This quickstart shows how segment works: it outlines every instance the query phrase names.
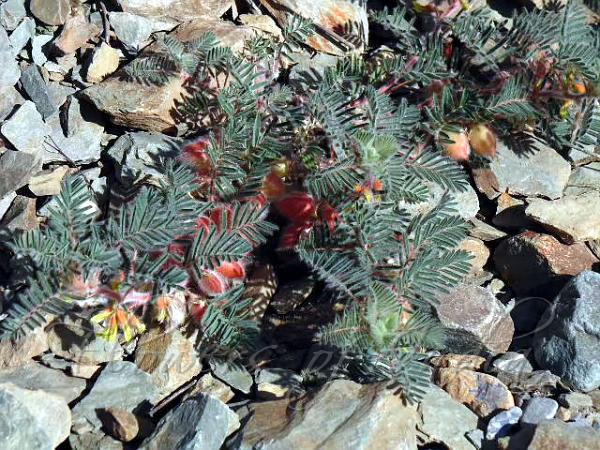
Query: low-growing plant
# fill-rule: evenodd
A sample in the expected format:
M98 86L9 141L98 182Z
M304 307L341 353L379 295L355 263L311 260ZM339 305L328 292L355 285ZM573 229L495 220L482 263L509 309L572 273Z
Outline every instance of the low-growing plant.
M258 37L248 42L242 55L220 46L212 33L186 44L166 35L155 44L162 52L140 57L127 67L125 75L133 80L159 84L183 76L188 92L177 111L190 141L182 149L180 159L163 161L160 185L141 188L134 201L106 215L99 213L84 178L68 179L43 229L13 235L6 243L14 253L14 262L30 270L25 287L16 293L1 327L5 338L15 338L72 308L99 308L95 320L104 325L106 338L127 340L157 322L173 326L195 323L204 339L239 351L260 330L249 318L250 299L243 298L245 271L257 247L266 243L283 252L294 252L322 281L344 311L317 335L321 342L342 349L350 374L364 381L390 380L399 384L408 400L418 400L429 382L430 368L424 363L425 351L443 346L443 331L434 315L439 296L460 282L470 270L469 254L456 249L469 230L452 200L452 193L468 187L464 165L496 156L497 141L522 142L543 141L563 150L574 148L589 152L600 136L600 115L597 100L600 61L599 28L588 25L586 11L580 2L572 1L558 10L524 12L507 21L485 6L471 11L463 1L446 10L412 5L371 14L376 36L385 45L367 56L349 55L326 69L292 73L293 54L313 31L311 24L298 18L291 19L280 41ZM433 186L445 193L431 204ZM284 224L278 231L267 214Z

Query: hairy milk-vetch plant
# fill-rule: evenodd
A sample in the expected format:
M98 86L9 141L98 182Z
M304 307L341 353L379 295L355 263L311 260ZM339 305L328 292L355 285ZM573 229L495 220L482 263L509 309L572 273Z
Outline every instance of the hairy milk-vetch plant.
M165 52L140 58L128 66L126 75L135 80L159 84L183 73L189 91L177 110L190 140L177 160L164 161L161 185L141 188L134 200L105 216L98 213L84 178L68 179L47 224L41 229L11 236L5 244L14 252L14 261L31 273L22 289L15 294L6 319L0 323L4 338L17 337L72 308L96 308L94 319L104 326L106 338L129 339L149 325L177 326L183 323L198 327L204 340L238 350L260 331L249 318L249 299L243 298L245 270L258 246L268 243L283 252L294 252L323 282L330 294L345 307L337 319L319 332L318 339L343 351L349 373L363 381L391 380L397 383L410 401L420 398L431 377L423 353L443 345L443 333L433 313L439 296L457 284L469 271L469 254L455 249L469 229L457 213L449 192L466 189L466 175L460 164L495 156L496 140L546 141L560 149L575 148L585 151L599 142L600 116L596 95L600 71L598 29L588 25L580 2L571 2L560 10L524 12L505 23L488 9L424 10L410 6L373 13L372 18L387 46L363 58L352 54L326 70L289 74L292 55L313 31L310 24L297 18L290 20L279 42L259 37L249 41L242 55L220 46L211 33L186 44L167 36L158 41ZM427 202L434 183L449 193L420 213L409 212L405 205ZM279 231L266 214L277 215L283 225ZM419 24L423 14L431 20L426 31Z

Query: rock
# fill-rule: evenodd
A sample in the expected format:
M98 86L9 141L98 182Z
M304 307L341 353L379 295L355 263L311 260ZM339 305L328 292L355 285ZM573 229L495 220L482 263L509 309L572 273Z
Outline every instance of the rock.
M592 162L590 164L576 168L571 174L568 184L564 191L565 195L574 196L584 194L590 192L600 192L600 162Z
M153 23L150 19L126 12L109 12L109 21L118 39L125 47L128 52L135 54L140 50L148 43L151 33L155 31Z
M242 14L237 16L242 24L269 34L277 38L280 42L283 38L282 30L279 28L273 18L267 15L261 14Z
M275 368L267 368L259 370L256 376L257 394L258 398L266 400L272 400L284 397L291 394L296 394L302 392L302 377L291 370Z
M176 329L167 333L159 329L154 329L140 337L135 352L135 363L142 370L150 374L154 383L158 387L160 399L167 396L200 373L202 367L199 357L195 351L193 342Z
M254 320L258 321L262 320L268 307L269 307L271 300L278 288L278 281L272 265L267 264L255 267L249 274L246 283L243 298L247 298L252 299L250 317Z
M600 439L600 432L596 431L590 427L578 427L570 426L559 420L542 421L536 428L532 439L527 449L530 450L548 450L552 449L571 450L597 450Z
M563 406L571 410L574 414L581 413L585 413L589 412L593 407L593 402L592 397L586 394L578 392L568 392L560 395L558 399L559 403Z
M254 382L251 374L239 363L214 358L210 358L209 362L213 375L237 390L246 394L250 393Z
M453 368L473 370L476 371L482 369L486 361L487 360L483 357L475 355L451 354L446 354L441 356L432 358L430 362L434 367L441 368Z
M71 424L71 413L67 404L63 398L40 390L31 390L22 388L10 383L1 383L0 388L0 436L4 448L8 450L53 450L68 437Z
M508 235L502 231L497 229L490 225L476 218L472 218L470 221L473 226L469 231L469 235L473 237L481 240L487 242L497 240L505 237Z
M590 268L599 261L585 245L579 243L571 245L562 244L552 236L531 231L526 231L501 242L494 252L493 259L497 269L506 283L518 294L540 293L544 295L556 293L570 277Z
M421 401L418 410L422 418L422 424L418 425L419 430L425 434L434 442L440 442L449 448L455 450L472 450L472 445L465 436L467 432L477 429L478 417L466 407L456 401L442 389L432 386Z
M2 225L7 227L10 231L22 230L29 231L37 228L39 224L36 212L36 200L27 196L17 195L13 201L9 209L4 216L2 220Z
M239 420L236 414L232 411L221 401L210 395L199 394L198 396L186 400L160 420L153 434L148 437L140 446L140 450L187 449L210 450L219 450L228 435L239 427Z
M535 144L532 153L524 154L518 153L507 147L505 143L498 141L497 156L491 162L485 178L480 172L475 178L478 189L491 199L503 192L532 197L540 196L555 199L561 197L570 175L570 164L565 160L553 149L539 142Z
M529 425L536 425L545 420L549 420L554 418L558 410L559 405L556 401L550 398L539 397L535 397L526 403L523 415L521 419L521 423Z
M497 375L499 379L506 384L508 383L511 391L518 392L547 394L554 391L561 379L547 370L536 370L530 374L523 376L507 376L506 373L502 372Z
M75 363L69 365L69 371L72 376L85 379L89 379L94 378L100 369L100 365L96 365L80 364Z
M600 410L600 389L598 389L588 393L588 395L592 398L592 402L593 406L596 410Z
M31 18L28 17L23 20L11 34L9 38L10 44L12 48L14 57L16 57L21 51L35 35L35 21Z
M53 353L66 359L85 364L96 364L100 363L120 360L123 354L123 350L118 343L106 341L96 335L101 331L96 325L81 317L74 315L67 315L62 318L51 323L47 329L49 346Z
M415 203L404 201L399 202L400 207L404 209L412 215L425 214L429 212L438 205L444 195L447 194L449 200L453 202L457 214L467 221L474 219L478 212L480 207L477 194L473 188L468 185L464 191L457 191L447 192L440 186L432 182L427 182L426 184L429 191L429 197L426 201Z
M70 0L31 0L30 5L31 13L39 20L48 25L60 25L64 24L71 11Z
M0 87L0 122L5 118L15 109L16 105L21 105L25 101L18 91L13 87Z
M171 28L180 23L199 18L209 18L216 19L221 17L233 4L233 0L155 0L151 1L139 0L117 0L122 11L132 13L156 21L169 24Z
M101 432L85 432L78 434L71 434L69 437L69 443L72 449L73 450L124 450L126 450L122 443L108 436Z
M224 403L229 402L235 395L231 388L226 384L215 378L209 373L207 373L201 377L189 393L190 394L186 394L186 399L201 393L213 396L217 398Z
M539 366L550 370L561 377L565 381L577 389L585 391L589 391L600 387L600 316L597 312L600 301L600 274L586 270L570 281L563 289L539 322L546 325L536 333L534 343L534 355Z
M57 396L63 399L66 403L70 403L79 397L86 387L86 383L84 380L67 376L63 372L49 368L37 363L31 362L23 366L0 370L0 383L10 383L24 389L43 391Z
M381 384L363 386L348 380L335 380L327 383L317 391L304 397L291 405L287 399L251 404L246 425L236 437L235 448L244 449L260 448L266 450L299 448L305 450L314 450L319 449L338 450L350 448L388 450L397 449L416 450L417 446L415 426L419 420L415 407L405 405L401 398Z
M100 428L101 422L97 414L98 409L116 408L131 412L142 413L158 400L158 393L149 374L137 368L135 364L125 361L116 361L106 365L90 391L72 410L74 423L79 426L90 423L94 428Z
M471 265L470 275L475 275L481 273L490 256L490 251L482 240L474 238L467 238L459 244L457 249L469 252L474 258L470 261Z
M439 296L439 304L436 308L437 314L442 324L447 329L447 346L455 351L467 353L475 353L482 350L494 354L506 352L511 342L514 332L514 326L509 314L501 303L487 290L478 286L461 285L447 293Z
M486 439L491 440L503 437L509 435L514 427L519 421L523 413L521 408L515 406L509 410L503 411L493 417L488 423L486 433Z
M28 96L35 104L37 109L44 120L56 113L57 109L51 100L46 83L43 78L38 67L35 65L31 65L25 70L24 70L20 80L21 84Z
M38 35L33 38L32 43L31 54L34 64L40 66L44 65L48 62L47 49L46 49L49 42L53 39L53 35Z
M18 64L14 56L14 51L10 43L9 37L4 28L0 27L0 66L2 69L0 72L0 88L7 87L11 87L15 85L21 76L21 72Z
M484 438L484 434L482 430L478 429L476 429L469 432L467 432L465 436L470 443L478 450L482 448Z
M112 74L118 69L120 61L120 52L103 42L93 53L87 69L86 80L92 83L96 83L101 81L108 75Z
M135 132L122 135L115 141L113 145L108 151L109 157L114 161L116 176L118 180L125 184L135 183L148 178L155 182L161 179L162 175L154 166L157 157L173 158L177 156L179 145L178 141L165 135L142 132Z
M572 414L570 410L564 407L560 406L559 406L557 412L555 416L556 418L565 422L567 422L571 420L572 416Z
M435 382L447 392L457 401L464 404L468 407L480 417L486 417L497 410L507 410L515 406L513 396L506 386L496 378L490 375L469 370L461 369L442 368L435 371Z
M0 198L26 185L32 174L38 171L41 167L41 162L39 158L34 155L24 152L18 152L7 150L0 157L0 173L3 175L0 178Z
M41 354L49 348L46 334L42 329L38 329L28 334L21 339L16 341L6 340L0 342L0 369L10 368L22 366L32 358ZM0 173L3 173L0 169Z
M590 214L589 211L600 211L600 191L584 193L578 196L566 196L558 200L550 201L539 199L531 199L525 213L531 218L542 225L551 232L557 234L566 244L600 239L600 214Z
M173 134L177 124L176 115L176 104L180 101L184 91L182 77L178 74L174 75L163 85L141 84L129 79L120 71L113 76L96 85L82 91L82 96L103 112L109 115L114 123L127 127L148 131ZM245 40L254 36L253 31L246 27L239 27L227 22L202 20L188 23L178 28L174 35L184 43L197 38L208 31L212 31L223 45L231 47L235 52L243 50ZM139 58L149 55L164 54L164 50L157 43L149 47ZM112 20L112 15L117 13L111 13L111 24L115 25Z
M353 50L360 52L365 48L368 42L368 19L366 9L362 4L343 0L322 0L318 2L306 0L260 0L261 4L273 15L280 26L284 28L291 14L298 15L314 23L320 33L315 33L307 39L307 44L317 51L337 55L342 55L348 51ZM344 34L345 39L339 40L341 30L351 29L350 35ZM337 35L337 39L331 39Z
M503 372L512 375L520 376L529 374L533 372L533 368L531 364L523 354L515 352L507 352L494 360L491 365L496 373Z
M0 130L2 134L14 147L23 152L35 155L40 154L46 138L50 135L51 131L50 127L45 124L34 103L30 101L26 101L2 126Z
M150 423L139 419L136 415L126 410L115 408L108 408L100 411L99 416L104 428L110 436L114 437L122 442L129 442L141 437L145 437L150 434Z
M279 314L287 314L291 312L304 302L311 294L315 286L314 280L310 278L306 278L280 286L270 302L271 307Z
M0 198L0 221L1 221L8 210L10 209L13 202L17 195L15 192L11 192Z
M88 21L83 10L79 9L76 13L67 18L66 22L61 31L58 37L54 40L53 45L61 54L66 55L75 53L76 51L85 46L88 41L95 38L100 34L101 30L98 26Z
M25 6L25 0L6 0L0 3L0 26L10 31L15 29L22 20L26 18L27 12Z
M515 198L505 192L496 199L497 203L497 210L495 215L492 219L492 223L497 226L506 229L513 230L517 230L530 227L532 225L532 221L525 215L525 201Z
M69 166L60 166L55 169L43 171L30 178L28 186L32 193L37 196L51 196L59 194L61 190L63 180L69 171Z

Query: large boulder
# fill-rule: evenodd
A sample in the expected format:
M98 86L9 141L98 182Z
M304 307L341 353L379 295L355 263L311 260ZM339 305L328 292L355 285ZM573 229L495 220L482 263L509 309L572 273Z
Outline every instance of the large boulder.
M539 365L550 370L572 386L577 389L589 391L600 387L600 274L589 271L584 271L565 286L541 319L539 329L535 335L534 346L534 354Z
M448 337L447 346L456 352L462 352L475 353L482 352L494 354L503 353L509 348L514 332L514 325L509 313L501 302L488 290L481 287L464 284L439 297L439 304L436 308L437 314L442 324L446 328Z
M600 433L592 428L584 426L574 426L556 419L554 420L541 422L536 428L532 439L527 448L529 450L598 450L600 443ZM520 450L519 443L513 447L511 439L510 450Z
M160 21L174 26L180 23L199 18L206 18L219 19L232 5L234 0L116 0L122 11L145 17L154 21Z

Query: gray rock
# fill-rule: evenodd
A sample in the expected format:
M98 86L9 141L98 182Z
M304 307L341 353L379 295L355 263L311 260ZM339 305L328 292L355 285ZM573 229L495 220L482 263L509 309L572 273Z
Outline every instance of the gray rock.
M456 210L459 216L466 220L474 219L479 210L480 205L477 194L473 188L469 185L465 190L460 192L452 191L448 193L450 200L454 202ZM438 205L444 194L444 189L435 183L427 183L430 195L428 201L417 203L411 203L403 201L399 202L400 207L412 214L424 214L428 212Z
M140 450L184 449L197 450L220 450L227 436L239 427L239 417L221 401L210 395L199 394L198 396L188 399L161 419L152 435L145 440L140 447Z
M473 218L470 220L473 226L469 231L469 235L476 238L480 239L485 242L492 241L506 237L508 235L504 232L476 218Z
M101 432L93 431L91 432L85 432L81 434L71 434L69 437L69 444L73 450L124 450L125 448L123 443Z
M21 72L18 64L14 56L14 51L12 47L7 33L4 28L0 27L0 66L3 70L0 70L0 88L7 87L11 87L15 85L21 76Z
M40 21L48 25L60 25L64 24L71 11L70 0L31 0L30 5L31 13Z
M0 3L0 26L5 28L7 30L14 30L22 20L26 17L27 13L25 6L25 0L6 0Z
M53 450L68 437L71 424L71 413L67 404L63 398L43 391L24 389L9 383L0 384L0 441L4 450Z
M142 413L150 407L158 398L158 393L149 374L137 368L135 364L125 361L117 361L110 363L103 369L91 390L72 410L74 424L78 426L89 423L95 428L101 428L101 422L97 414L97 409L116 408L128 411L134 411Z
M600 191L586 193L576 196L566 196L560 199L551 201L540 199L531 199L525 213L532 219L539 223L550 231L557 234L563 241L569 244L576 242L581 242L600 239L600 213L589 213L600 211Z
M597 450L600 439L600 433L589 426L571 426L559 420L555 419L554 420L541 422L536 428L532 439L527 447L527 450L552 450L556 449L567 450ZM519 447L511 447L516 449Z
M576 168L571 174L568 184L564 191L565 195L579 195L587 192L596 191L596 192L600 191L600 162L592 162L590 164Z
M363 450L373 449L382 450L417 450L417 439L416 424L420 420L415 406L406 405L402 399L384 385L360 385L348 380L334 380L324 385L317 391L291 404L288 398L272 401L251 404L246 424L236 437L236 442L232 443L231 448L244 449L282 450L291 449L314 450L320 449L335 450L350 449Z
M33 38L32 43L31 53L32 59L34 63L40 66L44 65L48 61L48 57L46 53L46 47L49 42L52 41L53 37L52 35L38 35Z
M66 376L63 372L49 368L37 363L32 362L17 368L5 369L0 371L0 383L11 383L24 389L36 390L40 390L57 396L63 398L67 404L79 397L86 387L86 383L83 379Z
M153 21L147 18L134 14L126 12L109 12L109 18L111 25L114 30L116 35L119 40L125 47L127 51L133 54L137 53L143 47L147 44L151 33L155 31Z
M23 152L17 152L8 150L0 156L0 172L2 175L0 178L0 199L27 184L29 178L41 168L41 164L40 159L33 155Z
M154 168L157 156L168 157L175 157L178 153L178 147L179 141L166 135L143 132L136 132L123 135L119 137L108 151L108 154L114 162L116 167L116 175L119 180L124 183L134 183L142 180L148 178L156 180L162 177L162 173Z
M499 376L514 391L529 393L538 393L549 394L555 390L561 378L553 374L547 370L537 370L524 377L520 376L514 377Z
M31 18L27 17L19 24L11 34L9 39L11 46L13 50L13 55L16 57L21 51L35 35L35 21Z
M48 350L48 345L46 333L40 327L19 340L14 341L6 340L0 342L0 368L6 368L19 367L29 362L31 358L39 355Z
M5 214L9 209L11 207L12 203L16 196L16 192L11 192L2 197L0 197L0 220L2 220Z
M523 415L521 419L521 424L537 425L544 420L549 420L554 418L558 410L559 405L556 401L550 398L539 397L535 397L528 401L524 409Z
M483 351L493 354L505 352L511 343L514 332L514 325L509 313L506 309L489 290L477 286L461 285L447 293L439 296L440 303L436 308L438 316L448 333L448 339L447 344L453 351L469 353Z
M121 359L123 354L122 348L116 343L106 341L96 335L102 330L95 325L81 317L74 315L68 315L58 320L56 320L50 324L47 330L48 338L48 343L53 353L66 359L84 364L94 364L112 361L117 361Z
M253 380L252 375L248 372L244 366L236 362L211 358L209 362L213 375L233 388L246 394L250 393L253 385Z
M50 97L46 83L42 76L38 67L33 64L23 71L20 81L22 86L30 99L35 103L37 109L45 120L46 119L54 114L58 111Z
M561 197L570 175L570 164L565 160L553 149L541 143L535 144L533 153L527 154L519 154L506 146L503 142L498 142L497 157L490 162L490 169L495 178L494 197L504 192L532 197L540 196L555 199ZM487 190L478 185L483 192Z
M0 121L7 117L17 106L22 104L25 100L14 87L10 86L11 87L0 87Z
M419 411L422 417L422 424L418 426L419 430L426 434L432 440L436 442L441 442L449 448L455 450L472 450L472 445L464 435L468 432L477 429L478 417L465 406L455 400L443 390L435 386L431 386L419 405Z
M541 319L541 323L551 322L536 333L534 344L534 352L536 360L541 367L549 369L575 388L585 391L589 391L600 387L600 315L597 308L600 303L600 274L589 271L584 271L572 280L565 286Z
M139 15L147 18L151 20L159 26L167 26L171 28L180 23L199 18L220 18L225 12L231 8L233 0L157 0L149 2L142 0L118 0L118 4L123 11Z
M586 394L579 392L568 392L560 395L558 400L561 405L571 410L574 414L588 412L593 408L593 401L592 397Z
M284 397L291 394L298 394L303 391L302 384L302 376L288 369L274 368L266 368L258 371L256 375L257 397L267 400L271 400Z
M45 140L51 132L50 128L43 120L34 103L30 101L26 101L0 128L2 135L8 139L10 143L23 152L35 155L41 154Z
M523 354L515 352L507 352L494 360L492 363L492 367L497 372L504 372L513 375L525 375L533 372L533 368L531 364Z
M523 413L521 408L515 406L509 410L503 411L492 417L488 424L486 431L486 439L491 440L503 437L508 436L513 428L519 421Z
M476 429L469 432L467 432L465 436L472 445L477 449L481 449L483 444L484 438L484 433L481 429Z

